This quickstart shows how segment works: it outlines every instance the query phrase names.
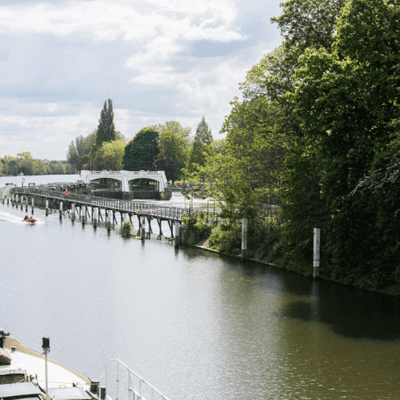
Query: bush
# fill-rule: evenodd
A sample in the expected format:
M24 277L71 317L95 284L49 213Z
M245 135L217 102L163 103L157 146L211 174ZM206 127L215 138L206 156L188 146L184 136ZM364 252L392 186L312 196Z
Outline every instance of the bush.
M122 237L127 238L137 236L133 233L132 228L132 224L128 221L126 221L122 224L120 232L122 236Z
M186 231L195 231L196 235L199 240L207 239L210 235L213 227L213 225L209 223L205 220L203 215L199 213L195 213L197 214L193 214L189 217L184 213L183 222L186 227Z

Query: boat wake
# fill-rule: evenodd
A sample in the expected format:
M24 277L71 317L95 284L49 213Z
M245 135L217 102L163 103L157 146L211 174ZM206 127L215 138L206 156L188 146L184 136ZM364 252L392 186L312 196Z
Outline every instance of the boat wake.
M32 223L28 223L23 221L23 218L24 216L15 215L11 213L9 213L5 211L0 211L0 222L12 223L16 224L27 225L32 225Z

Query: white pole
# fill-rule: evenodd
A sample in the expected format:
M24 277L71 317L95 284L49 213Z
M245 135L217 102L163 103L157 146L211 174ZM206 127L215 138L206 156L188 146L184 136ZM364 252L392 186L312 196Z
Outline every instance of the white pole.
M241 250L241 254L243 258L246 256L247 246L247 232L248 222L247 218L243 218L242 221L242 235Z
M314 228L313 243L314 241L313 261L313 277L316 278L319 276L320 258L320 228Z

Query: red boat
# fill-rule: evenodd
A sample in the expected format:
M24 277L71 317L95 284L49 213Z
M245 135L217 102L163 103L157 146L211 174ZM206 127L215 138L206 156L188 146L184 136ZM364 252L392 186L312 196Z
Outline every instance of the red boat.
M32 216L30 217L27 215L26 215L23 221L24 222L34 223L37 222L37 219L33 218Z

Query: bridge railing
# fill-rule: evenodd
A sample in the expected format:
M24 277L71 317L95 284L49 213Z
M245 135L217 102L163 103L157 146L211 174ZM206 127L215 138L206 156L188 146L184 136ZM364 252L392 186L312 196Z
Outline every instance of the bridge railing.
M183 220L183 214L196 212L195 208L186 208L163 206L153 202L139 202L106 198L74 193L70 193L66 196L63 191L54 190L34 187L16 187L12 193L24 195L35 195L57 200L62 201L75 202L84 205L95 207L101 207L107 209L111 209L120 212L129 212L137 214L146 214L155 217L170 219L181 221Z

